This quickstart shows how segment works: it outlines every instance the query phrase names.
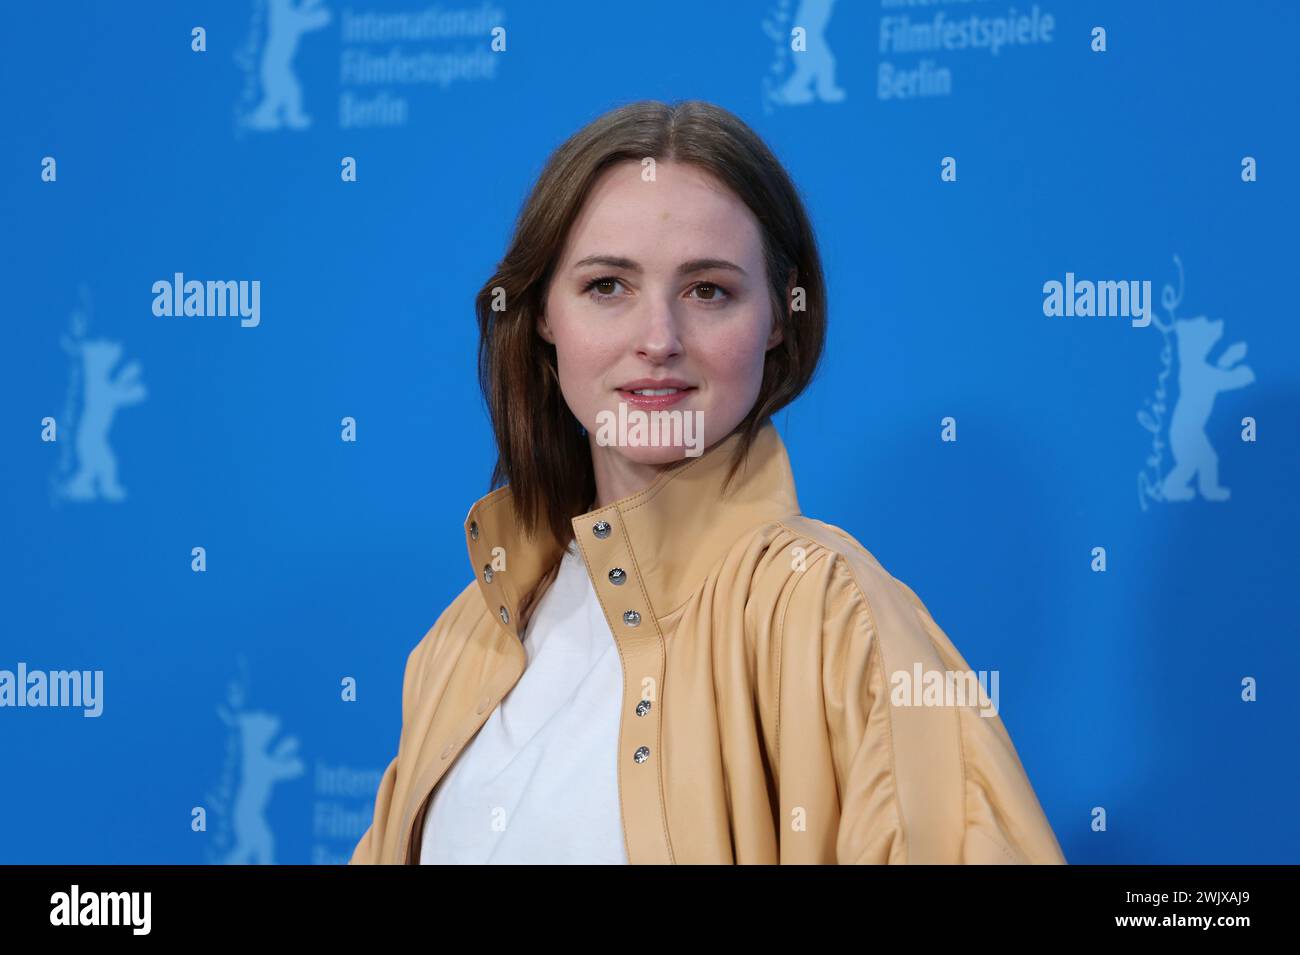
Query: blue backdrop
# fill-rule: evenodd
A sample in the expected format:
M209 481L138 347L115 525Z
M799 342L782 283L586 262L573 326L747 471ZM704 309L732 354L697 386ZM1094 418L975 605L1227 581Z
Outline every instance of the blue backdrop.
M473 296L503 251L517 209L551 149L601 112L632 99L709 99L738 113L770 143L803 191L820 238L830 293L829 348L814 387L779 418L806 514L844 527L916 591L974 668L1000 671L1001 713L1070 862L1297 862L1297 601L1297 334L1294 289L1299 11L1294 3L961 2L451 2L424 0L208 0L186 4L26 3L6 9L1 54L3 278L8 302L0 398L4 623L0 625L0 671L90 672L81 706L0 706L0 862L344 862L369 821L376 783L397 746L405 656L471 577L461 523L486 489L494 451L476 380ZM175 277L260 283L256 316L156 316L153 286ZM1107 315L1053 314L1049 282L1086 282L1137 282Z

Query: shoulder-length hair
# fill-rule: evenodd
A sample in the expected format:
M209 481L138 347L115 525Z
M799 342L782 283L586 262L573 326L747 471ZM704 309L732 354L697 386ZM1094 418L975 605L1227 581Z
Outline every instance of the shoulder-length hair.
M499 450L489 487L509 483L518 517L531 537L544 524L562 544L572 536L571 519L590 508L596 489L589 442L561 394L555 346L543 339L535 328L571 227L596 179L608 166L628 160L674 161L699 167L727 186L755 215L761 232L772 309L783 330L782 341L767 351L761 387L753 408L731 433L742 432L727 478L728 484L771 415L794 400L811 381L823 348L827 315L824 280L812 226L795 185L773 153L750 127L728 110L693 99L670 105L656 101L636 101L605 113L570 137L552 153L519 214L507 252L475 298L480 335L478 375ZM792 310L786 281L793 268L796 288L802 290L802 310Z

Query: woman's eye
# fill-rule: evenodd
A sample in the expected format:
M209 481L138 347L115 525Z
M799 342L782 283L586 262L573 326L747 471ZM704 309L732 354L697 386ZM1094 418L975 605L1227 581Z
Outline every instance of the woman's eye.
M608 277L594 279L586 285L583 291L591 295L591 297L597 300L615 297L612 287L621 284L619 279ZM610 291L606 292L607 287Z
M724 300L729 297L730 293L720 285L704 282L706 283L699 283L695 286L695 290L705 290L709 292L698 300L709 302L719 302Z

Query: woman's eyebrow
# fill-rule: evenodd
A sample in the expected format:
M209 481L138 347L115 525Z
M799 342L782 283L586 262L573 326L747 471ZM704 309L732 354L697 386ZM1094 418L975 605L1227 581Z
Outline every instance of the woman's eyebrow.
M717 258L699 258L682 262L676 270L678 275L685 275L701 271L722 269L735 271L741 275L747 275L746 271L738 265L728 260ZM572 268L576 269L591 265L601 265L639 273L643 270L638 263L625 257L605 255L592 255L575 262Z

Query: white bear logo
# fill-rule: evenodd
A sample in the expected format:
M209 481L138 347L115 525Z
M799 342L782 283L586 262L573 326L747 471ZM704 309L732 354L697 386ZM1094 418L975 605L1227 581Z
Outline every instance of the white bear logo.
M291 68L301 34L324 27L331 19L330 11L320 5L320 0L303 0L296 5L290 0L268 0L269 10L266 38L260 62L261 101L245 120L245 125L256 130L275 130L285 126L292 129L306 129L311 123L310 117L303 112L301 84Z
M835 0L801 0L793 18L787 21L784 2L774 16L774 21L764 21L761 28L776 44L776 60L771 70L778 73L783 69L785 56L792 55L793 69L780 86L774 88L766 77L764 82L766 102L782 105L803 105L818 99L829 104L845 100L845 91L835 83L836 62L826 38L826 28L831 16ZM792 51L790 31L797 27L803 29L806 47L798 51Z
M272 714L260 711L231 711L219 706L218 713L222 720L238 734L241 754L239 786L230 812L235 844L223 861L230 865L274 864L275 852L274 835L265 814L274 788L279 782L303 775L306 767L298 755L299 740L293 736L284 736L273 748L270 744L280 730L280 719Z
M1220 392L1244 387L1254 382L1255 376L1250 366L1238 364L1247 352L1245 342L1238 342L1227 349L1213 366L1205 358L1223 333L1223 321L1199 317L1174 321L1178 359L1178 396L1169 427L1169 446L1175 465L1165 478L1161 488L1164 500L1173 501L1191 500L1196 494L1190 483L1195 477L1202 497L1211 501L1226 501L1230 495L1229 489L1220 485L1218 478L1218 458L1205 431L1216 396Z
M81 376L84 383L82 409L75 427L76 473L59 489L64 497L76 500L93 500L98 495L108 500L121 501L127 496L117 477L117 458L109 445L108 433L119 408L139 403L146 397L146 389L139 379L140 369L139 362L131 362L114 375L113 371L122 354L122 345L106 340L73 340L64 336L62 347L80 361Z
M1241 363L1248 348L1243 341L1227 347L1212 365L1207 358L1223 333L1223 321L1200 316L1179 320L1174 313L1183 298L1183 272L1180 257L1174 256L1180 274L1178 291L1166 283L1161 293L1161 307L1169 314L1168 322L1154 317L1152 323L1165 338L1161 356L1162 367L1154 397L1146 399L1146 408L1138 412L1138 422L1152 434L1152 449L1138 478L1139 503L1145 511L1149 501L1192 501L1198 489L1203 500L1219 502L1229 500L1230 490L1219 483L1218 458L1206 430L1218 393L1242 388L1256 381L1252 368ZM1175 351L1177 355L1177 397L1169 423L1167 444L1162 438L1168 391L1167 386ZM1167 446L1174 461L1171 469L1164 474L1164 450Z

